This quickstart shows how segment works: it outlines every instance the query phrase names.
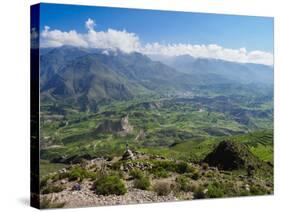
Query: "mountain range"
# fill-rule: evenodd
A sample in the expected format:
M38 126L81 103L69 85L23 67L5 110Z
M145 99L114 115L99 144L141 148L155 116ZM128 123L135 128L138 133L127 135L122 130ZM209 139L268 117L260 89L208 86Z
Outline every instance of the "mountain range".
M214 74L224 78L230 80L234 81L238 83L256 83L273 84L273 67L261 64L229 62L229 61L219 59L203 58L196 58L189 55L171 56L166 57L161 55L148 55L153 60L161 62L183 73L195 75L203 75Z
M41 101L70 105L81 110L96 110L99 103L116 100L127 100L139 95L148 94L163 94L189 91L197 87L209 85L236 84L249 84L253 83L266 84L273 84L273 68L268 66L256 64L244 64L220 60L203 58L195 58L188 55L173 57L148 56L135 52L129 54L119 51L106 51L102 49L89 49L66 46L55 48L45 48L40 50L40 83Z

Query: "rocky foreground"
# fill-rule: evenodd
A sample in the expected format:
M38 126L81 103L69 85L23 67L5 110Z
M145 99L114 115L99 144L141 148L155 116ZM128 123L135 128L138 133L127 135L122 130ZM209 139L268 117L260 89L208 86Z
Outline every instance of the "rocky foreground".
M122 195L98 195L94 193L91 189L91 183L85 182L81 184L81 190L77 191L74 191L70 188L58 193L55 193L44 195L44 197L49 198L53 201L60 203L64 203L64 207L70 208L75 207L101 206L108 205L117 205L128 204L145 203L160 202L175 201L179 199L171 193L166 196L159 196L156 192L152 191L147 191L133 188L133 187L128 185L128 190L126 194ZM192 194L186 196L187 200L192 198ZM67 184L70 186L72 184Z
M224 141L200 163L196 164L183 161L176 161L158 156L154 156L132 151L127 149L123 156L118 157L108 160L102 158L98 158L90 160L83 160L76 164L45 176L41 181L41 208L68 207L81 207L125 204L146 203L208 198L214 198L240 196L273 194L273 170L272 164L265 163L259 160L248 151L246 147L232 142Z

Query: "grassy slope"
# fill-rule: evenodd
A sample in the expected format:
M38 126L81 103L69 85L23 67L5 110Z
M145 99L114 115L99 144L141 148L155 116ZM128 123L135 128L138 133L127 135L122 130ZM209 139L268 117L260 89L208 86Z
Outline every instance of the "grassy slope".
M216 144L223 140L231 140L244 143L250 148L250 151L262 160L273 162L273 132L270 130L266 130L264 131L258 131L242 135L234 136L226 136L218 138L210 138L200 141L201 142L193 141L189 142L189 141L179 144L171 148L172 150L176 151L183 152L190 155L194 154L199 159L203 158L206 154L210 152Z
M56 172L61 169L67 167L67 165L66 164L52 163L49 162L45 160L40 160L40 177L42 177L50 173Z

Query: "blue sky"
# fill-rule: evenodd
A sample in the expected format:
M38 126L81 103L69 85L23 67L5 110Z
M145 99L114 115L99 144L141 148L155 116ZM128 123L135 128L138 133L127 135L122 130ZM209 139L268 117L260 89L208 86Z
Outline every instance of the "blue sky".
M161 54L171 56L189 54L195 57L208 57L240 62L249 62L273 65L273 18L267 17L241 16L198 13L149 10L86 6L54 4L41 4L40 17L41 47L54 47L64 45L70 45L95 48L114 49L118 48L127 52L137 51L146 54Z
M109 28L120 30L126 29L126 31L136 33L141 39L142 43L152 42L169 43L211 44L215 43L227 48L238 48L245 47L249 50L260 50L269 52L273 52L273 18L263 17L224 15L196 13L147 10L113 8L107 7L80 6L72 5L47 4L41 4L41 28L46 25L58 29L66 31L75 29L79 32L85 32L86 30L83 23L89 18L93 19L97 22L96 30L105 30Z

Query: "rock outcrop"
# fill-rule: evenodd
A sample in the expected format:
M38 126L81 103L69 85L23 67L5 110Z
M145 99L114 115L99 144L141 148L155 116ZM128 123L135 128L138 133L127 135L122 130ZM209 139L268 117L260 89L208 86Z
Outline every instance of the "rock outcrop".
M119 132L120 134L125 135L129 134L133 132L133 127L131 124L130 126L128 114L127 116L123 117L120 122L122 130Z
M253 167L253 169L256 169L261 163L259 159L250 152L247 146L243 144L238 142L228 141L222 141L212 152L207 155L203 161L207 163L211 166L217 167L220 169L225 170L229 170L246 169L249 167Z
M122 160L133 160L135 158L133 152L129 149L127 149L124 153L122 157Z
M98 133L117 133L124 136L133 132L133 126L129 123L129 119L128 116L124 116L126 117L121 118L121 120L106 120L99 125L96 129L95 132Z

